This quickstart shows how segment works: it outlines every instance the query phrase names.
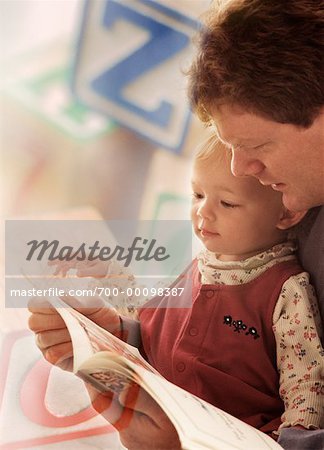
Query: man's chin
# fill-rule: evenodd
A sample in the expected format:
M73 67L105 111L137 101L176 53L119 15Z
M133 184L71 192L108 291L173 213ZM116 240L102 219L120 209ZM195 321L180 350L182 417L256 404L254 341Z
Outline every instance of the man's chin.
M301 212L309 209L316 205L309 204L310 202L306 201L308 200L299 196L294 196L293 194L283 193L282 200L285 207L289 210L293 212Z

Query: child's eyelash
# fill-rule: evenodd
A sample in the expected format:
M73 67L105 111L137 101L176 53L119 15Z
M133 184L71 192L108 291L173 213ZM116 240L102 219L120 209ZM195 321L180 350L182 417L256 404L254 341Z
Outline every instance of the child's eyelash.
M238 206L239 205L232 204L225 201L222 201L220 202L223 207L228 208L234 208Z
M238 205L234 204L221 200L220 203L224 208L231 209L238 207ZM193 192L192 195L193 198L196 199L203 199L204 197L204 195L196 192Z

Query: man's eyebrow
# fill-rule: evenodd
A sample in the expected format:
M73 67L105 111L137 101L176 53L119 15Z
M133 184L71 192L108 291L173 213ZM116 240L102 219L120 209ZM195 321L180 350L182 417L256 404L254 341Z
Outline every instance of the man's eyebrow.
M222 138L219 133L216 126L215 126L218 139L222 142L225 147L231 150L234 147L242 147L246 145L253 145L256 141L258 139L254 138L232 138L234 139L230 142Z
M220 140L224 146L225 146L227 150L232 151L233 148L245 147L243 146L247 144L244 144L243 142L236 140L232 140L234 141L230 143L221 139Z
M233 146L237 146L237 144L230 143L227 141L226 141L222 138L221 137L218 132L217 130L217 136L220 141L227 149L231 150Z
M256 139L248 138L246 139L233 139L233 141L231 143L224 141L220 139L224 146L230 150L237 148L244 147L248 147L252 146L257 145L258 140Z

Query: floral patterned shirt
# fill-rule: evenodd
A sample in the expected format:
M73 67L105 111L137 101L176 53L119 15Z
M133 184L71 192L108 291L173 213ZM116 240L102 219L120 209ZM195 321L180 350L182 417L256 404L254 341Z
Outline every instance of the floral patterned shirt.
M284 283L273 314L273 329L277 346L277 365L280 376L280 393L285 405L285 411L280 428L292 426L299 424L306 428L324 428L324 353L320 340L322 333L320 317L313 287L309 284L309 276L305 271L297 275L291 277ZM295 258L296 245L292 242L286 242L242 261L222 261L218 259L217 255L204 249L197 257L202 284L218 284L216 283L235 285L247 283L275 264Z

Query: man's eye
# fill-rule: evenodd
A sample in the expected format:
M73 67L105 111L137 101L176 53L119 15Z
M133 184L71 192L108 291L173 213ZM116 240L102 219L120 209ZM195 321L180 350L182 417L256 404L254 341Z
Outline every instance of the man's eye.
M268 147L271 143L271 141L266 141L268 142L265 142L254 147L253 146L253 150L259 150L265 148L263 147Z
M238 206L238 205L230 203L225 201L222 201L220 202L223 207L226 208L234 208Z

